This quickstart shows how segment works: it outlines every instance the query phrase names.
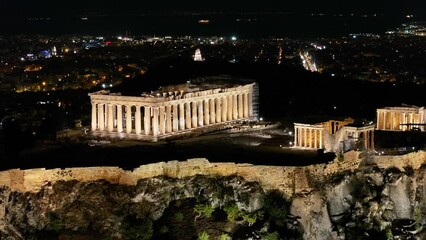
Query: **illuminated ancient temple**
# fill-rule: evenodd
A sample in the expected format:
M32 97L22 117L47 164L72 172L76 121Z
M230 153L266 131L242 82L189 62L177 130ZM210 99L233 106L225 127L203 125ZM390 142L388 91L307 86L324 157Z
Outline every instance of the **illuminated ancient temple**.
M253 88L256 83L244 84L192 84L185 84L163 87L158 91L150 93L145 93L140 96L123 96L119 93L111 93L105 90L89 94L92 106L91 129L94 134L101 134L112 137L148 139L153 140L172 135L232 122L253 119Z

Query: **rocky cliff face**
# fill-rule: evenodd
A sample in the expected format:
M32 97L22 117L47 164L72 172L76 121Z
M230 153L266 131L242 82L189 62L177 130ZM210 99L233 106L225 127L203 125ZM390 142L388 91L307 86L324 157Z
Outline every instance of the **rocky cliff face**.
M216 177L196 176L188 178L177 179L162 177L157 177L138 181L137 186L131 186L112 184L105 181L82 182L74 181L59 181L52 185L45 185L38 193L26 192L14 192L7 188L0 189L1 217L1 227L0 239L63 239L87 239L149 239L153 235L147 233L142 237L137 237L137 234L132 235L132 231L153 231L153 224L161 218L168 207L177 204L176 202L191 199L195 202L191 208L195 208L195 203L212 210L235 204L236 210L240 212L251 213L263 208L263 201L265 194L259 184L245 182L242 178L234 176L228 177ZM196 232L188 232L189 240ZM228 231L231 235L233 230Z
M394 239L425 239L426 235L423 232L423 226L426 220L426 211L425 179L426 169L422 168L415 171L407 166L404 171L394 168L387 169L369 168L350 174L341 173L330 177L324 182L311 182L316 186L313 192L305 196L297 196L292 200L291 214L300 217L299 221L303 227L303 233L304 239Z
M157 177L139 180L136 185L120 185L100 180L83 182L77 181L59 181L52 184L46 184L36 192L18 192L6 187L0 188L0 239L195 239L199 238L210 239L288 239L390 239L424 239L423 226L426 221L426 169L422 167L413 171L411 167L382 169L370 167L353 172L344 172L335 174L320 180L308 177L309 191L299 192L289 196L275 191L265 190L256 182L248 182L237 176L195 176L179 178Z

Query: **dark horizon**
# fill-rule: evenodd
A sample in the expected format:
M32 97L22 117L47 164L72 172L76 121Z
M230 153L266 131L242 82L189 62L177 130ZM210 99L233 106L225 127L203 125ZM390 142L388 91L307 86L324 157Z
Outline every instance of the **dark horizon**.
M202 2L193 0L179 1L143 1L131 0L117 1L112 3L99 0L83 1L84 0L62 1L60 5L56 1L48 0L33 1L29 0L0 0L0 34L4 35L21 34L36 34L59 35L63 34L108 35L117 35L129 32L139 35L168 35L227 36L236 35L242 37L293 37L297 38L334 37L346 36L350 33L367 33L381 34L398 26L402 23L410 21L426 21L426 1L416 0L402 3L390 2L383 0L349 0L344 2L337 0L325 0L320 2L312 0L286 2L288 1L270 0L261 2L237 0L229 1L219 0ZM212 20L208 26L201 26L197 21L204 18ZM238 23L234 21L241 16L245 18L256 18L252 22L243 21ZM311 14L323 14L327 17L312 17Z
M302 14L268 13L235 13L229 14L216 12L200 14L189 13L149 14L145 15L141 14L116 15L98 14L80 16L36 17L0 16L0 35L30 34L61 35L93 35L114 36L128 33L133 36L154 35L189 36L220 36L225 37L236 36L240 38L266 38L271 37L288 38L297 38L342 37L352 33L364 33L383 34L398 27L403 23L416 20L408 19L403 16L398 17L383 15L371 15L367 17L360 15L350 15L342 16L338 15L314 16L308 13ZM199 19L210 19L210 24L200 24Z
M416 0L401 3L382 0L369 1L367 0L351 0L342 2L338 0L325 0L320 2L312 0L287 2L287 1L272 0L260 2L252 1L249 2L241 0L228 1L220 0L205 2L191 0L183 1L155 1L145 2L133 0L127 0L110 3L99 0L85 1L81 0L69 1L62 1L60 5L56 1L48 0L33 1L27 0L0 0L0 16L29 17L39 16L40 17L73 16L96 14L140 14L153 13L157 14L172 13L188 13L225 12L229 13L268 12L317 13L356 14L371 14L402 15L412 14L419 19L425 19L426 15L426 1Z

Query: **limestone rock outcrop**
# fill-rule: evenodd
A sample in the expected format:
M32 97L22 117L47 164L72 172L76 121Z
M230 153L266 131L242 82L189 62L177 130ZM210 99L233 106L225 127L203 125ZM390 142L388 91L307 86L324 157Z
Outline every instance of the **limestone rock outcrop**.
M286 239L393 239L426 239L423 229L426 221L426 153L420 152L395 157L385 156L375 158L372 165L359 167L362 162L360 154L352 152L345 155L345 162L336 161L330 164L305 167L256 166L248 164L220 163L209 163L206 159L151 164L129 171L113 167L69 169L55 169L11 170L0 173L0 239L30 239L35 236L46 238L43 234L57 235L61 233L83 239L102 239L106 236L116 239L129 239L128 234L142 231L151 234L165 234L169 231L192 240L203 226L215 225L215 230L203 233L218 237L233 237L237 239L259 239L263 236L275 237L280 236ZM174 229L168 229L167 223L175 223ZM214 214L215 221L205 220ZM276 191L275 198L270 198L272 191ZM191 217L182 222L182 215ZM146 235L138 239L148 239Z

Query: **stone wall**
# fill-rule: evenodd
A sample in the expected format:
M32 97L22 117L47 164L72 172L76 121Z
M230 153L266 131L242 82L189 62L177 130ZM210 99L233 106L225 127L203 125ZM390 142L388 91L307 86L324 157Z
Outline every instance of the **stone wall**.
M403 170L404 167L410 166L414 169L419 169L422 165L426 163L426 151L417 151L419 152L415 152L403 155L387 155L375 156L375 161L377 165L381 168L385 168L396 167L402 170Z
M316 179L322 179L327 176L344 171L356 171L361 161L359 152L346 152L343 161L336 160L329 164L321 164L304 167L267 166L247 164L223 163L211 163L206 159L191 159L182 162L176 161L162 162L144 165L133 170L129 171L116 167L97 167L77 168L55 169L36 169L24 170L16 169L0 172L0 186L7 186L16 191L27 192L37 192L42 186L62 180L90 181L105 180L114 184L135 185L139 179L143 179L161 176L176 178L181 178L199 175L224 176L235 175L242 176L245 180L259 182L265 190L274 189L278 189L289 196L293 194L305 191L311 189L308 179L312 177ZM398 167L402 169L406 166L411 166L416 169L426 162L426 152L422 151L399 156L375 156L375 161L380 168Z

